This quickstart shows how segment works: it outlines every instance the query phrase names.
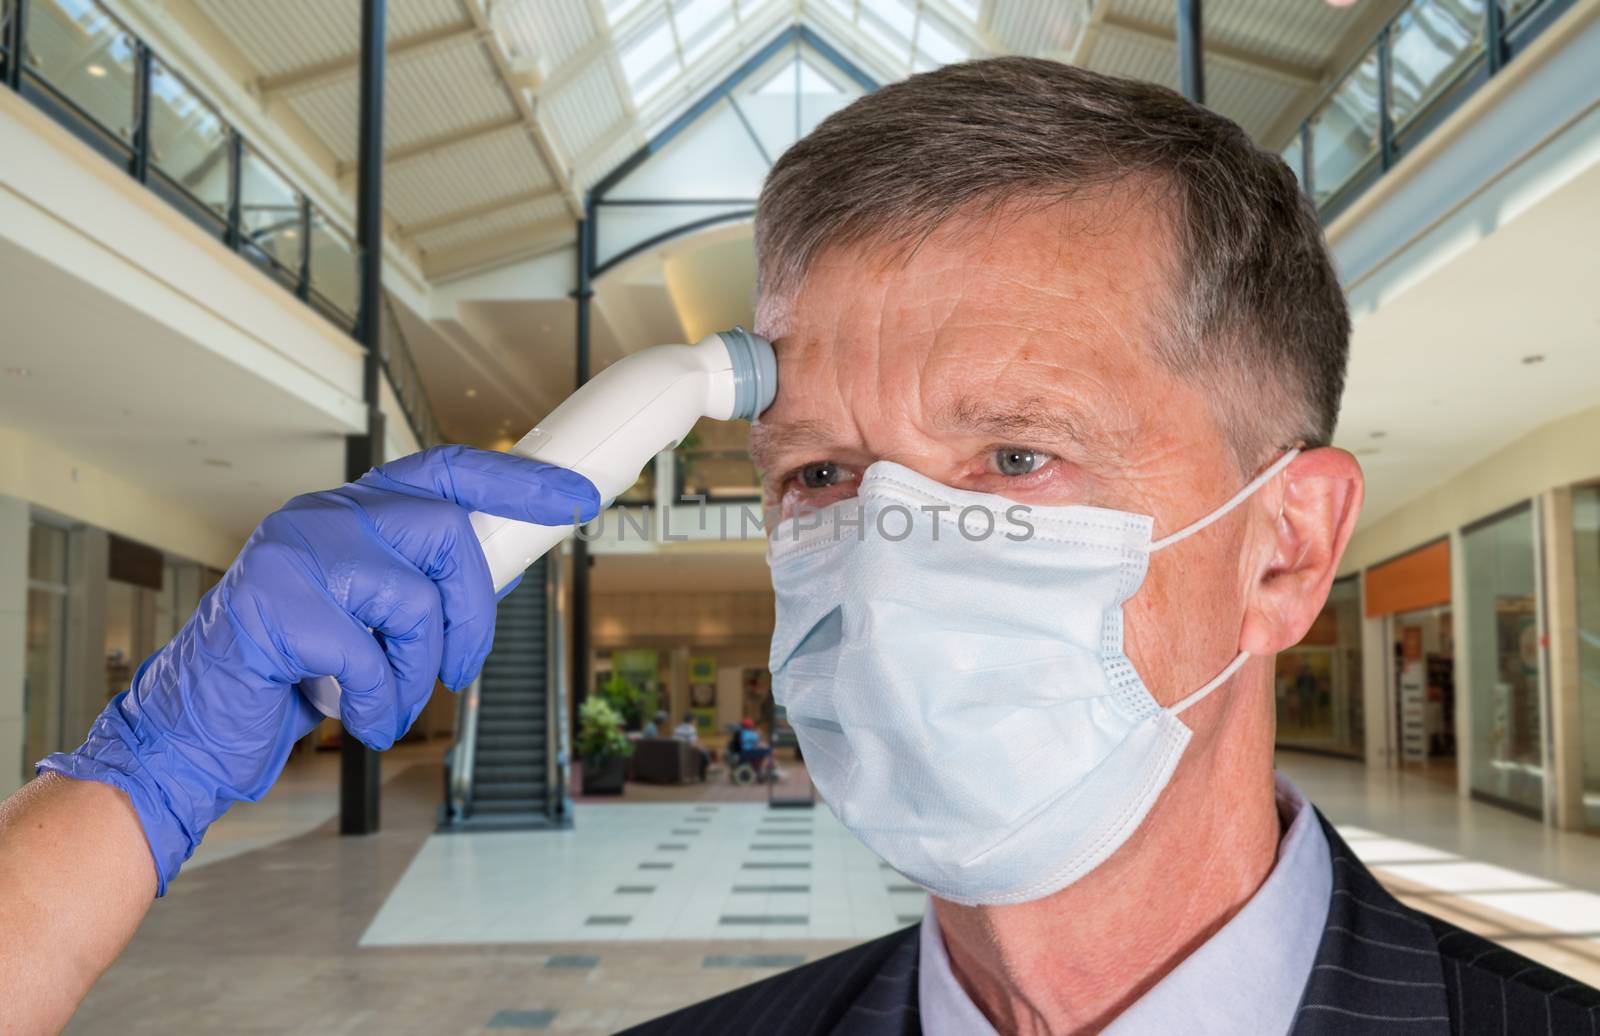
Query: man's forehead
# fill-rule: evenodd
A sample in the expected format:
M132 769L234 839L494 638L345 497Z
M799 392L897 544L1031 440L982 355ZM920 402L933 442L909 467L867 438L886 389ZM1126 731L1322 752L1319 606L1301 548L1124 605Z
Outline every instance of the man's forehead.
M908 241L868 242L830 247L818 252L796 287L782 297L765 296L758 309L758 329L770 337L794 339L792 345L803 349L812 336L873 323L895 326L897 331L936 330L947 333L962 327L1029 332L1099 326L1115 313L1117 327L1141 324L1166 307L1171 285L1168 221L1148 203L1138 204L1136 195L1120 192L1114 197L1041 204L1003 206L993 212L949 219L925 237Z

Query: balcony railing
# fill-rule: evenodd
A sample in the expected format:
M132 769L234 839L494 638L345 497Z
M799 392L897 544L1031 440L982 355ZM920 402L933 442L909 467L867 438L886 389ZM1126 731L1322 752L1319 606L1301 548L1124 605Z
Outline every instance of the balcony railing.
M1334 218L1573 4L1573 0L1411 0L1380 31L1377 37L1323 96L1282 154L1326 221Z
M354 238L220 114L219 109L97 0L0 0L0 68L4 82L234 251L238 252L340 329L352 334L360 307L359 249ZM416 367L397 328L383 327L380 352L387 377L418 440L427 446L440 440Z

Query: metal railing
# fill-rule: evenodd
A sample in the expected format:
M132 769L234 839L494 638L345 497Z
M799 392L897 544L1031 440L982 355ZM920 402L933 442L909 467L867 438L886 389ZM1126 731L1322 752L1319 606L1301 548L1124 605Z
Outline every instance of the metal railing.
M446 798L449 821L458 822L464 819L471 804L480 704L481 677L474 681L459 695L456 725L456 739L448 754L446 770Z
M1282 153L1325 221L1333 219L1572 5L1573 0L1410 0L1383 28L1352 65L1334 81Z
M353 334L360 306L359 249L353 238L223 116L217 107L97 0L0 0L0 78L88 145L118 165L199 226L251 262L344 332ZM384 356L384 365L410 425L424 446L437 440L437 432L404 338L396 333Z

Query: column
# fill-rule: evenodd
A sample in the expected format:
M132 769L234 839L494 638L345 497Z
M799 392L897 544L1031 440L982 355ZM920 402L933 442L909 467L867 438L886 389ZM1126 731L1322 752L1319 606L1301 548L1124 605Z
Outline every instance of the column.
M8 795L23 783L24 705L29 528L29 509L25 501L0 496L0 798Z

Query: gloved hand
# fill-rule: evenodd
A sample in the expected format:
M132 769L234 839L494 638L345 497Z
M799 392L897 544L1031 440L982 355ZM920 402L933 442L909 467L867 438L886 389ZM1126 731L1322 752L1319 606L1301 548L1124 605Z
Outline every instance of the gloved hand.
M469 510L552 526L593 518L599 510L598 490L582 475L515 456L446 445L391 462L338 489L297 497L262 522L224 576L173 640L140 665L129 690L112 699L78 750L48 756L37 769L114 785L130 795L157 863L159 896L215 820L236 800L259 800L277 778L294 743L323 719L295 687L304 678L331 674L341 684L340 715L347 730L373 749L387 749L408 729L425 704L437 679L458 690L475 679L492 645L496 600L488 567L468 521Z

